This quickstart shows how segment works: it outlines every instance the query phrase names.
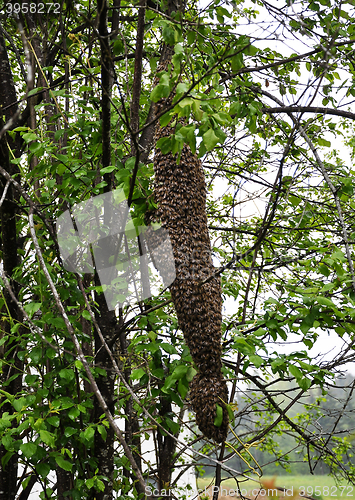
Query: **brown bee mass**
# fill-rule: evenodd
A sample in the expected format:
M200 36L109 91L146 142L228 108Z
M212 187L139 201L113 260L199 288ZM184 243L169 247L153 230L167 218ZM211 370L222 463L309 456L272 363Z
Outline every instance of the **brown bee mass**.
M190 351L198 372L190 386L191 403L196 414L197 425L205 436L219 442L226 439L228 427L228 415L223 402L228 402L228 389L221 370L221 336L222 306L220 277L215 277L201 285L202 280L216 272L212 262L210 239L207 226L206 203L206 187L205 178L201 162L188 146L184 145L179 162L178 155L164 154L156 147L154 161L155 180L154 194L158 207L153 219L160 221L163 227L168 230L175 258L176 278L170 288L180 327ZM161 127L157 124L155 135L155 143L162 137L170 136L175 132L171 125ZM214 425L217 403L223 408L223 420L220 428ZM172 97L158 101L155 110L156 114L171 104ZM158 70L166 69L166 64Z

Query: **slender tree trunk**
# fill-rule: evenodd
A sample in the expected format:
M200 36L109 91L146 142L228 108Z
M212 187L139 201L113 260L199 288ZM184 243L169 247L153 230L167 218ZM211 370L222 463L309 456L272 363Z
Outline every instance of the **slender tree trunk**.
M113 482L114 464L113 460L115 435L111 426L107 428L107 436L105 441L97 431L95 434L94 444L95 452L95 457L97 461L98 473L107 477L109 481L104 481L105 489L103 492L95 492L94 496L95 500L111 500L113 493ZM98 376L97 381L98 387L112 415L115 414L114 394L115 388L115 374L112 367L112 363L96 332L95 333L95 357L96 365L105 370L107 375ZM98 323L105 340L108 344L115 335L116 321L115 311L108 311L105 299L103 294L95 296L99 307L100 314L97 318ZM95 405L94 414L94 421L99 422L103 412L99 405ZM96 285L100 284L97 278Z
M98 30L100 38L101 62L101 82L102 86L101 101L102 141L102 168L109 166L111 162L111 96L113 77L113 68L109 36L107 26L107 0L97 0L98 24ZM97 432L95 433L94 446L98 470L98 474L105 476L108 480L104 481L105 491L92 493L90 498L97 500L111 500L113 495L114 451L114 442L115 438L113 429L108 427L106 440ZM115 414L114 396L115 386L115 376L110 359L96 331L94 331L95 357L95 364L105 370L107 374L97 377L97 385L111 413ZM97 316L98 323L105 340L108 344L114 336L117 323L115 311L109 311L103 294L96 294L96 300L99 306L99 312ZM112 175L107 173L102 176L107 184L103 191L108 192L112 189ZM99 406L95 406L94 413L94 421L98 423L103 412ZM96 285L101 285L97 274L95 278Z
M165 489L165 493L170 492L173 463L173 457L175 452L176 446L175 440L171 436L167 435L163 436L160 429L158 429L157 436L159 450L158 475L158 483L160 492ZM172 412L172 407L171 402L164 397L160 397L160 409L159 413L161 417L163 417ZM171 496L170 493L164 496L165 500L171 500Z
M111 163L111 101L112 87L114 75L113 64L109 35L107 27L107 4L106 0L97 0L97 6L99 21L98 31L100 36L101 62L101 81L102 85L101 104L102 132L102 167L108 167ZM111 190L112 180L112 174L106 173L103 177L107 184L105 191L107 192Z

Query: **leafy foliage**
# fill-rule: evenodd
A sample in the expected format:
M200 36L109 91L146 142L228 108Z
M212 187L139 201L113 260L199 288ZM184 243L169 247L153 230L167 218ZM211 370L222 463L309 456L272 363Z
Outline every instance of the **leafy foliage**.
M224 466L229 475L262 471L267 461L292 470L287 458L308 463L312 472L321 466L354 482L353 431L348 415L352 408L353 381L347 377L343 395L334 396L333 387L354 357L355 277L352 246L354 239L354 113L350 110L355 93L354 56L354 2L324 0L269 3L263 0L226 2L216 0L207 5L186 2L186 6L115 1L92 3L82 0L76 3L60 1L57 14L43 1L44 15L37 10L15 14L15 4L0 15L0 65L4 84L0 99L2 117L0 137L1 210L0 453L0 489L7 499L28 498L36 482L41 488L41 498L144 498L144 483L154 480L160 489L177 486L171 476L184 441L189 441L189 466L198 465L201 455L221 461L227 454L235 460ZM179 327L169 292L152 283L153 298L108 312L100 284L94 275L80 276L63 268L54 223L64 211L89 198L120 187L129 201L134 226L144 226L156 209L153 166L154 148L179 156L185 144L202 160L208 187L207 213L216 270L221 276L225 307L223 315L223 372L230 388L229 417L235 423L224 450L203 438L185 416L189 409L189 384L197 372ZM159 459L149 479L148 457L141 449L153 434ZM166 71L156 74L163 45L170 47L172 59ZM321 413L331 420L328 401L335 401L336 418L322 429L316 426ZM151 116L152 104L173 95L174 99L157 117ZM154 128L170 126L173 134L154 143ZM221 425L222 409L217 404L215 426ZM257 464L251 459L247 445L253 445ZM278 448L279 435L291 438ZM219 478L221 465L211 460ZM287 453L296 442L297 455Z

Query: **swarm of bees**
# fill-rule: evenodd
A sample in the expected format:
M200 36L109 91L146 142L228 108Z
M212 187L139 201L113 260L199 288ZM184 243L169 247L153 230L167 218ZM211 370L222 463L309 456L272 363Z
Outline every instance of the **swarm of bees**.
M191 402L196 415L196 421L199 428L205 436L219 442L225 441L228 428L228 414L224 403L228 401L228 389L221 370L221 336L222 306L220 277L214 277L202 284L204 280L215 272L212 261L210 240L207 226L206 203L206 184L201 162L188 146L184 144L179 163L177 154L164 154L156 147L154 161L155 180L154 194L158 207L154 216L169 233L175 261L176 278L170 288L180 327L190 351L198 372L192 381L190 387ZM162 128L158 123L155 133L155 144L160 138L171 136L175 130L170 124ZM173 95L156 103L156 114L171 104ZM223 410L222 424L218 426L214 424L217 413L217 403ZM166 69L166 63L160 66L159 71Z

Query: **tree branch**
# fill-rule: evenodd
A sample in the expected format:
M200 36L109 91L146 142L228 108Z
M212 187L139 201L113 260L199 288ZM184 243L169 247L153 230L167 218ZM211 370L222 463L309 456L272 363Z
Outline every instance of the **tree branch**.
M271 108L266 107L262 108L262 112L267 114L292 113L304 113L323 114L328 114L347 118L355 120L355 113L347 111L336 109L323 107L301 106L284 106Z
M59 295L45 264L39 244L36 235L33 218L33 209L30 209L29 221L31 236L41 267L49 285L55 300L58 309L61 314L67 329L72 339L78 357L82 363L89 380L92 386L95 395L98 401L118 439L136 475L141 487L145 491L146 486L144 479L134 459L133 455L116 423L116 422L99 390L95 379L91 371L90 367L82 350L79 342L62 303ZM151 499L151 495L147 495L147 499Z

